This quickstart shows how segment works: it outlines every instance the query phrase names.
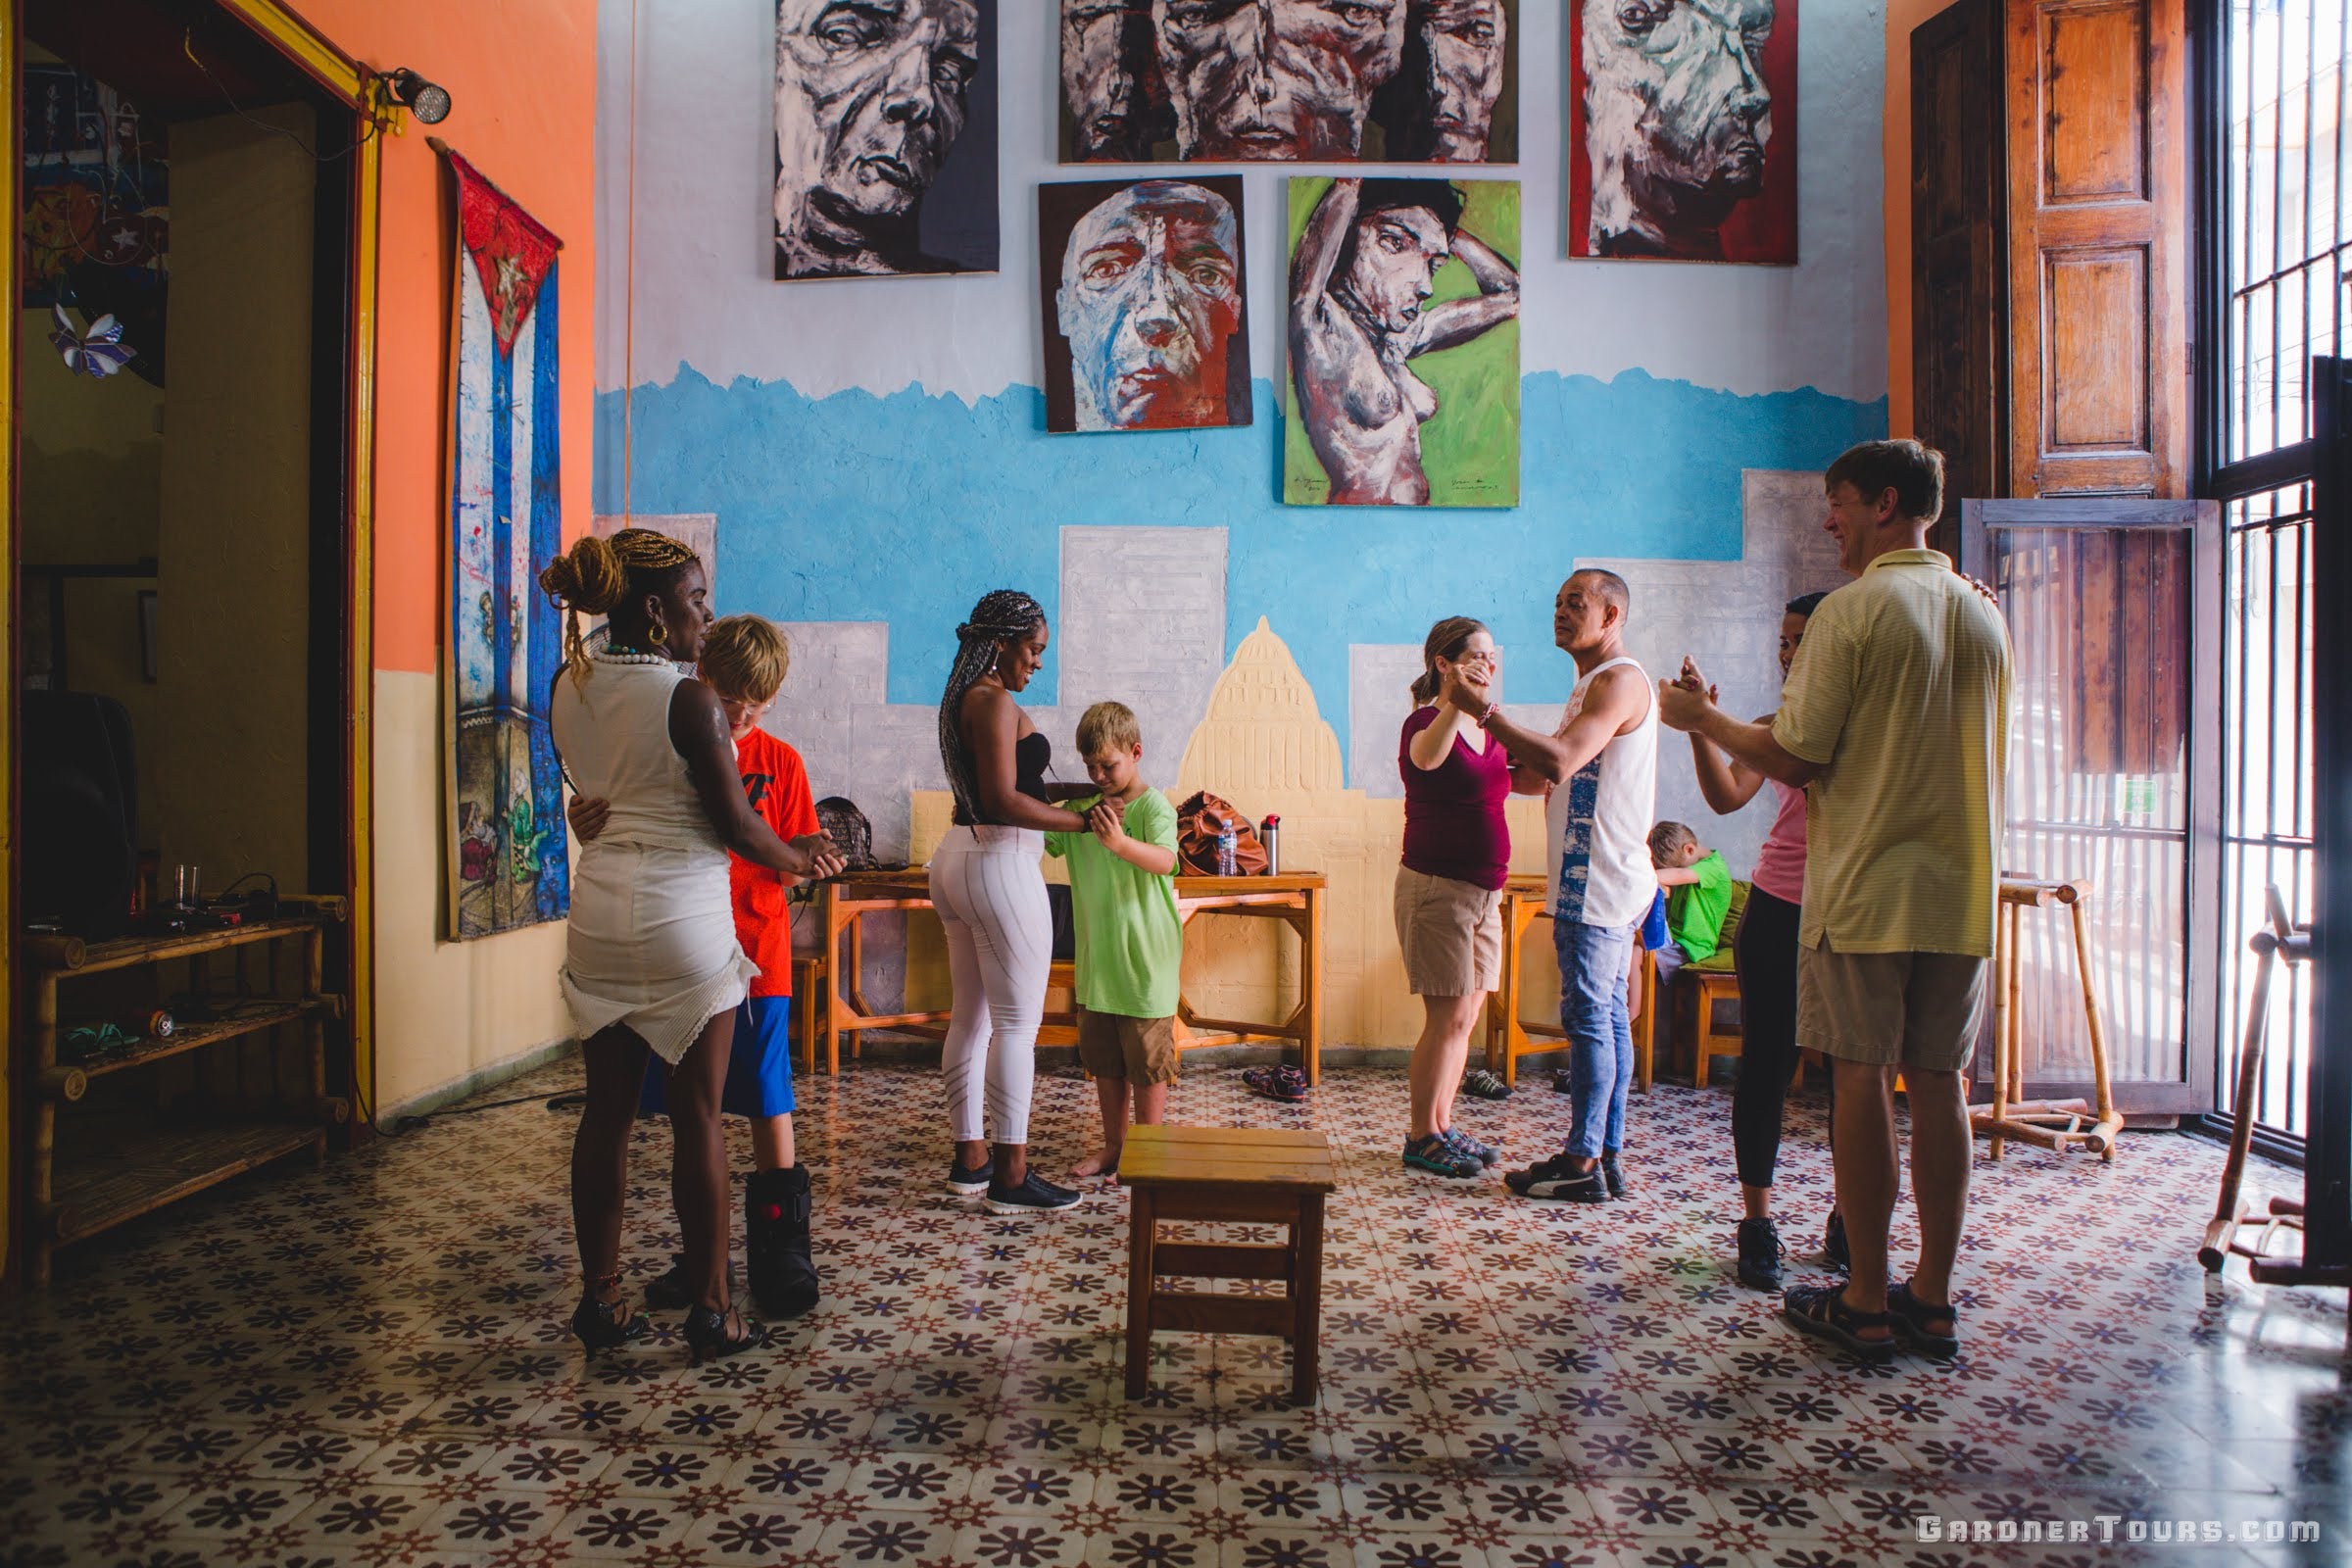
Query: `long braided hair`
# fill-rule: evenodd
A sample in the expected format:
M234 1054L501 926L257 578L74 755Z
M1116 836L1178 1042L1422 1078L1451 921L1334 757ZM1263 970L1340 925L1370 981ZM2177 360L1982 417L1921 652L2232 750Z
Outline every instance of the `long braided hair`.
M667 536L649 529L628 528L604 539L590 534L579 539L568 553L557 557L540 571L537 582L555 604L565 611L564 662L577 683L585 681L591 664L579 626L580 613L607 615L635 597L665 592L674 574L701 560L691 548Z
M996 590L982 597L966 621L956 628L958 646L939 710L939 742L942 760L960 820L977 823L982 820L974 765L960 729L961 702L970 687L993 667L1002 643L1028 633L1047 619L1042 607L1032 596L1013 590Z

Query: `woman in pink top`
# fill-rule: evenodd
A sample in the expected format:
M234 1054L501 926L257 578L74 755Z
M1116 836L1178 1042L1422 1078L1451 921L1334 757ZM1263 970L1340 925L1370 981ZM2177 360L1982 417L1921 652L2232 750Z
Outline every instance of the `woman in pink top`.
M1729 758L1695 732L1690 736L1701 795L1719 815L1744 808L1768 781L1778 797L1778 814L1755 862L1748 902L1734 942L1741 1004L1741 1063L1735 1091L1733 1118L1736 1159L1744 1211L1737 1237L1738 1277L1755 1290L1781 1291L1783 1249L1770 1205L1787 1089L1796 1067L1796 965L1806 849L1806 802L1803 790L1778 783ZM1822 594L1808 594L1787 604L1779 639L1779 660L1785 677ZM1844 1264L1844 1232L1834 1200L1823 1248L1832 1263ZM1706 685L1696 666L1687 660L1679 683L1696 688Z

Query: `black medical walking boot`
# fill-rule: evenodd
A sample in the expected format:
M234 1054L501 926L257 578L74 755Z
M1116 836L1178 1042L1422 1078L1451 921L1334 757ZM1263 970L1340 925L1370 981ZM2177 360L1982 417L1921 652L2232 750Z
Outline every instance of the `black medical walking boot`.
M747 1270L751 1292L760 1310L777 1319L797 1318L809 1312L819 1300L819 1278L810 1254L811 1190L807 1168L797 1165L780 1170L753 1172L746 1185L745 1205Z

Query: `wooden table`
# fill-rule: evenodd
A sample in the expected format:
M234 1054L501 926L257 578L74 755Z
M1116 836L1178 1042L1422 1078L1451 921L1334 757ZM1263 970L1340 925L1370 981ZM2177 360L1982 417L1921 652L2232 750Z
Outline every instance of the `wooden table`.
M1319 1393L1319 1316L1325 1200L1337 1187L1338 1167L1323 1132L1151 1125L1130 1128L1117 1173L1131 1203L1125 1375L1125 1396L1138 1399L1148 1392L1151 1334L1159 1330L1259 1335L1283 1338L1293 1345L1293 1403L1312 1404ZM1158 1224L1179 1221L1211 1221L1288 1228L1283 1244L1160 1241ZM1284 1297L1159 1290L1161 1278L1281 1280Z
M1318 1081L1323 1019L1322 981L1326 878L1321 872L1301 871L1267 876L1218 877L1180 875L1174 878L1179 918L1187 926L1197 915L1211 914L1281 920L1298 934L1302 945L1300 999L1289 1014L1276 1022L1259 1022L1204 1017L1179 999L1179 1049L1241 1043L1277 1043L1296 1047L1310 1086ZM828 1074L839 1072L840 1036L878 1028L940 1037L951 1014L943 1010L877 1011L861 994L861 919L871 913L932 909L926 866L900 870L852 872L819 885L821 950L829 958L819 1000L825 1012L820 1027Z

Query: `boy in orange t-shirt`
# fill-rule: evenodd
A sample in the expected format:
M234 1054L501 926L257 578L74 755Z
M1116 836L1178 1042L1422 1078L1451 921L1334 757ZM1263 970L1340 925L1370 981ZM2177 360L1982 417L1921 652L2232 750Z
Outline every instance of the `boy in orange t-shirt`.
M792 1119L795 1106L791 1061L792 930L787 889L798 880L730 857L730 884L738 944L761 971L738 1010L721 1110L752 1120L755 1169L745 1193L746 1252L750 1287L762 1311L780 1319L801 1316L817 1304L819 1282L809 1250L811 1199L808 1173L797 1164ZM795 749L759 726L781 686L790 660L787 644L771 623L755 615L733 615L715 621L706 633L697 674L720 699L734 741L739 772L754 809L787 842L820 830L805 766ZM607 802L575 797L567 811L573 831L586 842L606 825ZM644 1291L648 1306L691 1305L693 1297L674 1267ZM665 1114L663 1075L649 1070L640 1099L641 1112Z

